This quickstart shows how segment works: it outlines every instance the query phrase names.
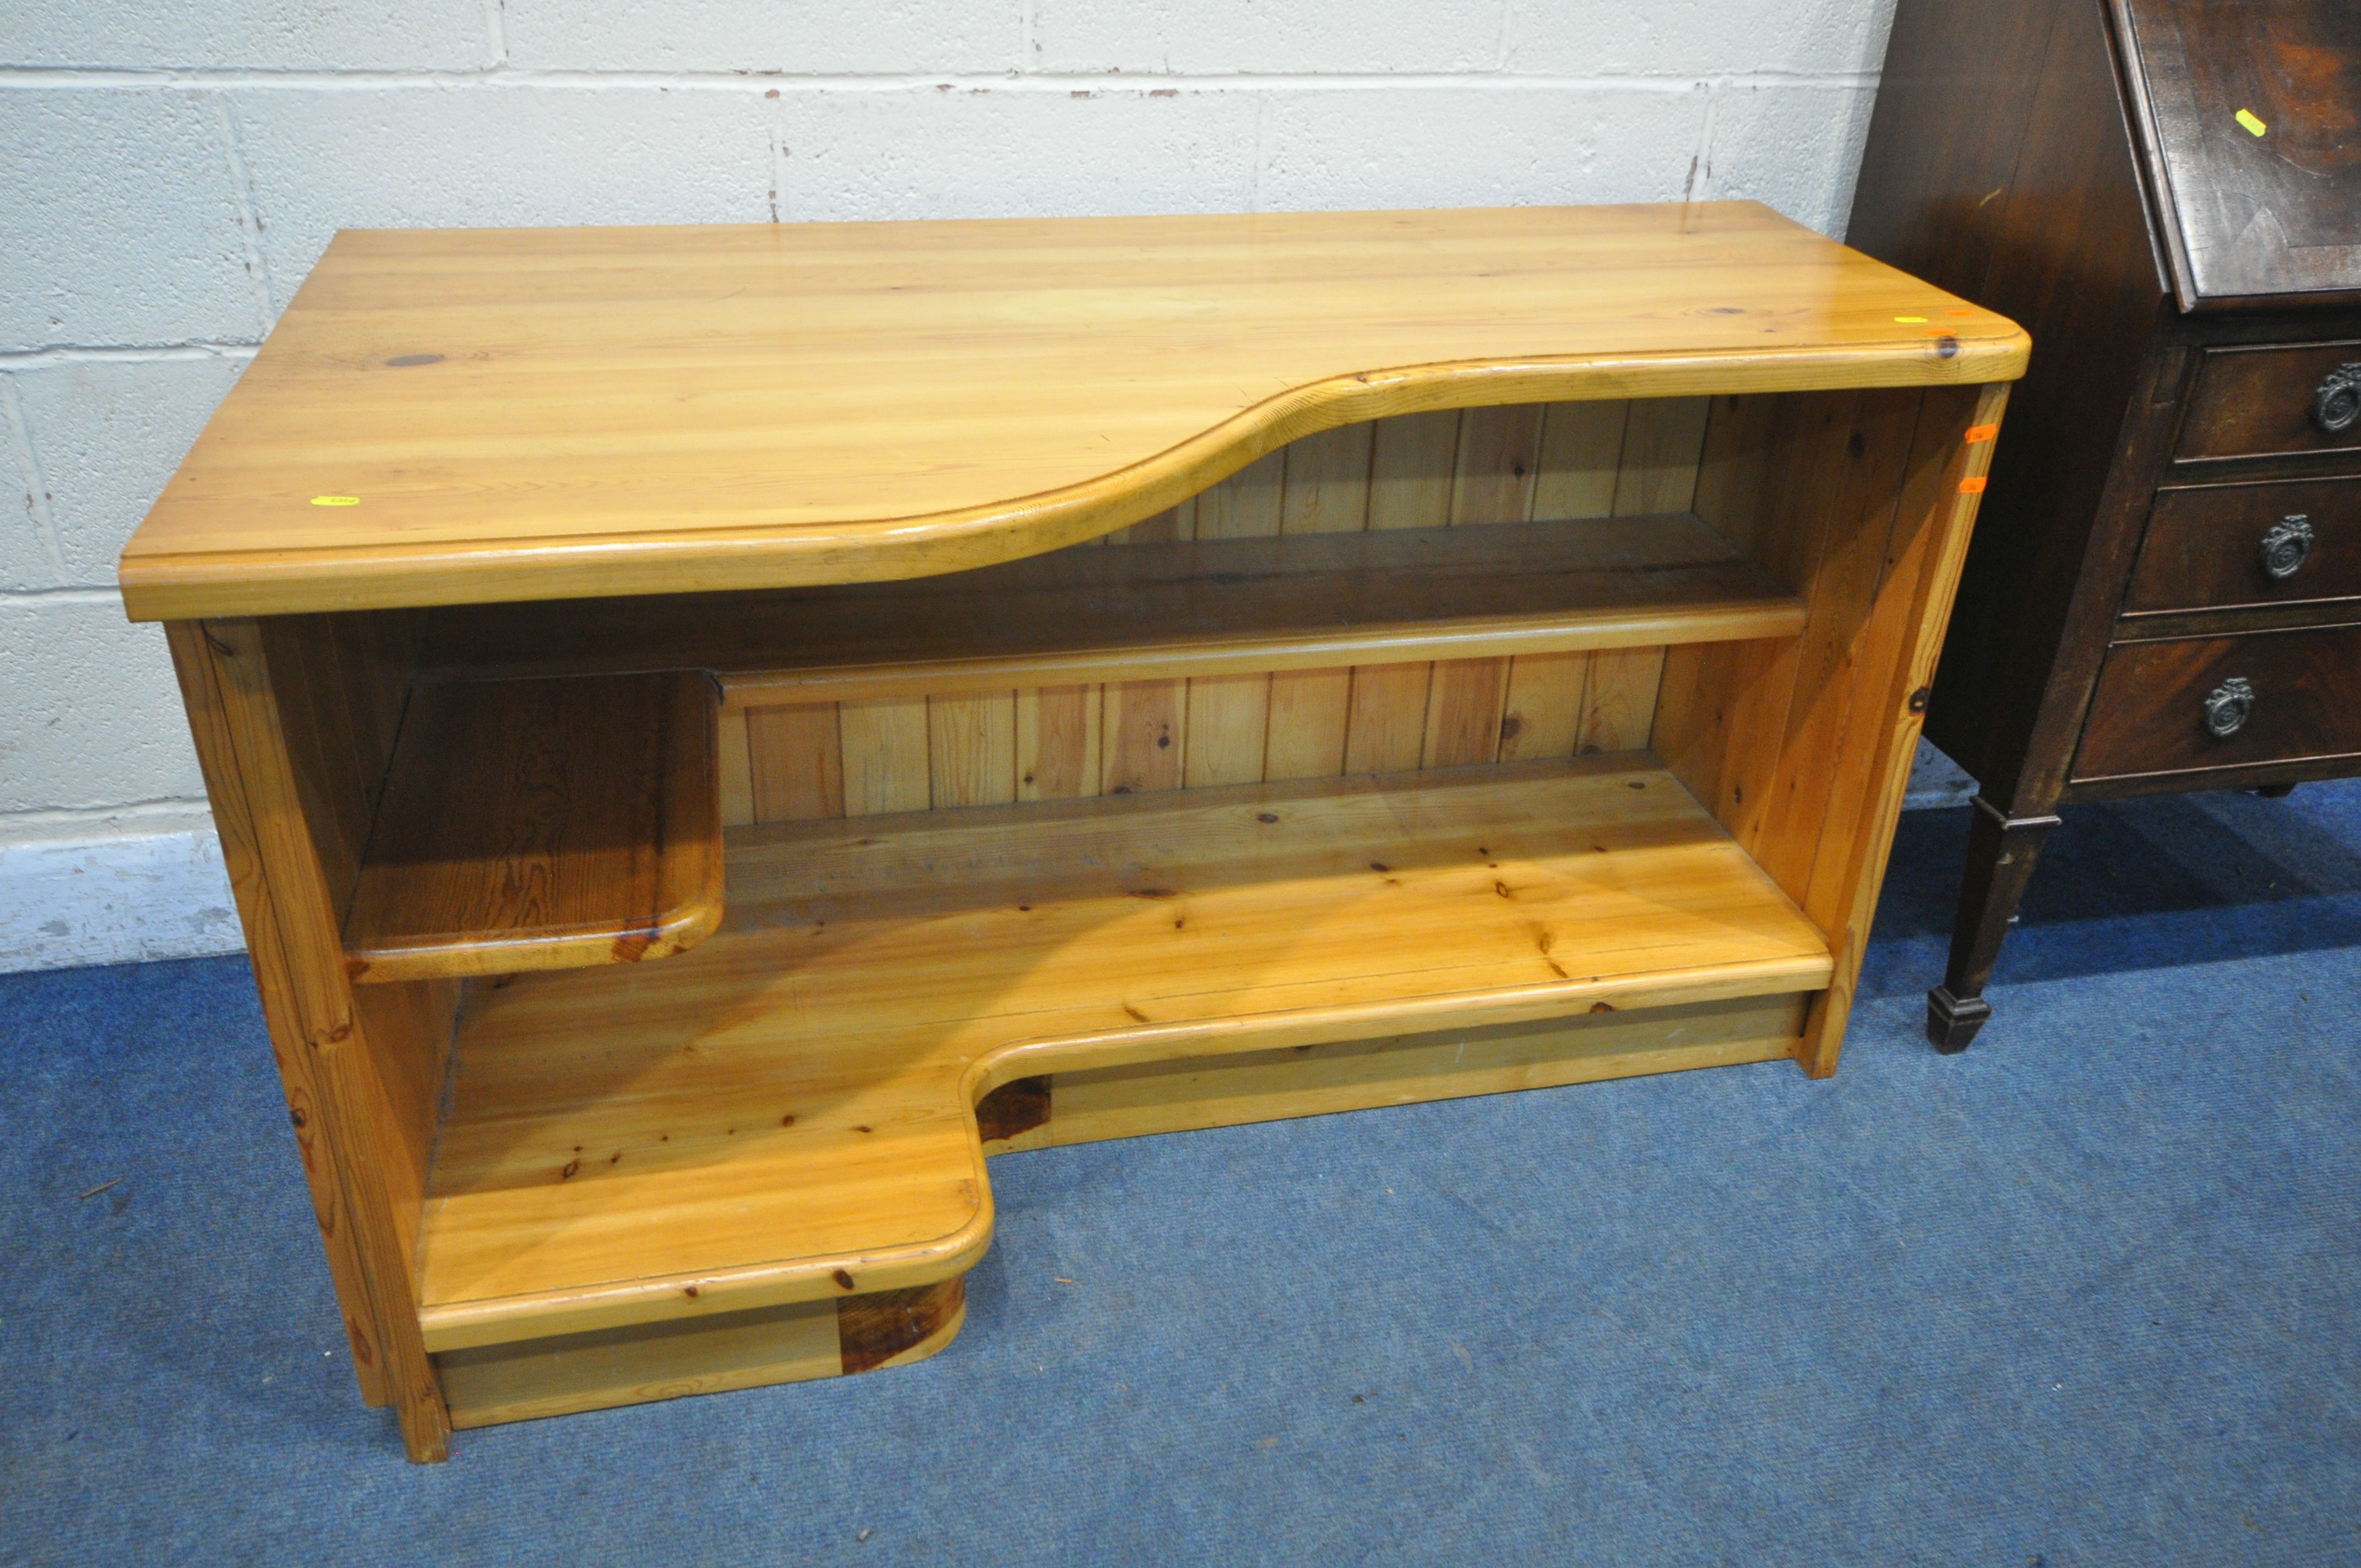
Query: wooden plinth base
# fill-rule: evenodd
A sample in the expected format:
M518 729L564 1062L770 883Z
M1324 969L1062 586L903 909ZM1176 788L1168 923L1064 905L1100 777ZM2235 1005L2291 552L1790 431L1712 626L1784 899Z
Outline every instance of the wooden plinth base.
M862 1372L922 1360L951 1343L964 1321L964 1276L935 1285L731 1313L710 1319L639 1325L442 1353L435 1359L455 1428L469 1428L630 1404Z

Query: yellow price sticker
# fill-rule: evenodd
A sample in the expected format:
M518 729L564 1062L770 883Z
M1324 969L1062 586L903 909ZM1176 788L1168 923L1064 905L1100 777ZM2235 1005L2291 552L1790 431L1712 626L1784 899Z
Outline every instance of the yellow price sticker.
M311 499L310 504L318 507L351 507L360 505L360 498L355 496L335 495L320 495Z
M2247 109L2242 108L2235 115L2235 121L2253 136L2259 138L2265 136L2268 128L2266 124Z
M1922 315L1897 315L1893 319L1897 323L1924 324L1930 319Z

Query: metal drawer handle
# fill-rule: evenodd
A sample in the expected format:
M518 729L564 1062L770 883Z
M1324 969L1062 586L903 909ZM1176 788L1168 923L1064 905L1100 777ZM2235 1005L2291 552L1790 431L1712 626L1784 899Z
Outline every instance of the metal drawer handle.
M2293 577L2305 564L2315 543L2314 532L2306 514L2290 514L2270 526L2261 537L2262 567L2271 578L2282 580Z
M2338 367L2325 377L2316 391L2312 413L2316 424L2326 433L2340 434L2351 428L2361 416L2361 362L2350 362Z
M2233 677L2225 680L2204 698L2204 722L2209 732L2217 739L2226 739L2237 733L2248 721L2255 701L2255 692L2250 683L2243 677Z

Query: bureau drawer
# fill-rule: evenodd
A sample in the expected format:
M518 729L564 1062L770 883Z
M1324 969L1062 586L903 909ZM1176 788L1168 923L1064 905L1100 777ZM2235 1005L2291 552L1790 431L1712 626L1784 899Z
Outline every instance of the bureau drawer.
M2322 629L2117 644L2103 665L2073 772L2076 781L2279 762L2361 753L2361 624Z
M2179 459L2204 459L2361 449L2361 383L2356 380L2348 393L2336 391L2346 368L2361 378L2361 339L2292 346L2219 347L2205 350L2176 449Z
M2295 603L2361 597L2361 477L2323 480L2159 489L2123 609L2129 614Z

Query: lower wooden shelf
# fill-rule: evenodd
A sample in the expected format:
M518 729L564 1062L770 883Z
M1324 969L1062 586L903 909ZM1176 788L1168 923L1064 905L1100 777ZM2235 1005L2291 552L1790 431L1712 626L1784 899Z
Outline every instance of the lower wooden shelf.
M989 1245L991 1207L975 1107L985 1098L996 1147L1115 1135L1782 1055L1832 965L1823 937L1653 757L1635 755L756 828L730 836L730 916L710 940L668 961L476 981L460 1023L450 1108L435 1150L418 1251L426 1344L438 1353L927 1287L963 1274ZM1405 1091L1387 1075L1455 1039L1466 1076ZM1619 1036L1631 1009L1680 1009L1696 1018ZM1186 1069L1214 1086L1194 1096L1154 1076ZM1534 1029L1594 1030L1535 1054ZM1290 1053L1334 1069L1288 1077Z

